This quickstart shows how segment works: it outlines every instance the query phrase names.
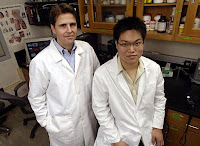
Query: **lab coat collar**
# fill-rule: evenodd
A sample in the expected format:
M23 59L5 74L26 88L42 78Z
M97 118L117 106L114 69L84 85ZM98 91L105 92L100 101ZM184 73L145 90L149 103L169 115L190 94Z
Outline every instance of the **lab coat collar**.
M73 72L72 68L70 66L63 56L60 54L53 41L52 39L49 46L49 48L51 51L51 55L53 59L55 62L56 63L58 63L62 61L63 65L64 66L66 67ZM78 67L80 63L81 58L81 54L85 51L83 49L75 39L75 43L77 47L75 51L75 74L77 73Z
M116 84L116 85L122 94L125 99L130 103L135 110L137 110L140 104L141 100L145 87L145 81L149 74L149 70L148 68L149 62L145 60L147 59L145 57L141 56L141 58L144 64L145 70L144 74L140 77L139 85L138 90L137 102L135 105L135 103L132 96L129 88L122 74L118 74L119 70L118 67L117 58L118 54L116 54L114 58L108 63L107 69L111 74L111 78L112 76L113 80Z

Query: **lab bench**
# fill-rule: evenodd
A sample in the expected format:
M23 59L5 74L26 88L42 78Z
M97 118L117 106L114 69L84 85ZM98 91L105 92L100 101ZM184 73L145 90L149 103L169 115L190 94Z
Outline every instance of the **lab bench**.
M164 78L165 80L165 95L167 99L166 108L166 112L164 130L163 130L165 141L165 146L199 146L200 144L200 85L191 82L190 75L182 69L179 74L175 71L174 77L170 78Z

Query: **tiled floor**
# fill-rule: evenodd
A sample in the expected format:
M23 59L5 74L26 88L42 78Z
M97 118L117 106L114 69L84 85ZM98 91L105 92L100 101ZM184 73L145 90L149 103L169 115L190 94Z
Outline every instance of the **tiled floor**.
M31 121L29 121L27 125L23 125L23 119L29 117L33 116L31 115L23 114L19 107L16 107L10 111L7 114L6 112L7 118L7 119L2 125L7 127L11 129L11 133L9 136L1 135L0 133L0 146L49 146L49 142L48 135L44 128L40 127L37 130L34 138L32 140L30 137L30 133L36 121L35 120Z

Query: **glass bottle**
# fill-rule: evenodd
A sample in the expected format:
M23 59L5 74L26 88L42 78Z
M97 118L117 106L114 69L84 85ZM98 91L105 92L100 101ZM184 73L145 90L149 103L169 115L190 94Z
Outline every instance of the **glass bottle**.
M166 16L161 16L161 17L158 21L158 23L157 32L161 33L165 33L166 32L166 28L167 24Z

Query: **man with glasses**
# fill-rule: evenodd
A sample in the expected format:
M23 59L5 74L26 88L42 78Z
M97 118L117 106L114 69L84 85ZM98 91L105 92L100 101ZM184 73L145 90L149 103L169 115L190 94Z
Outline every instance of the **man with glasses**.
M165 106L166 100L164 92L164 81L160 67L157 63L143 56L144 41L146 34L146 26L138 17L129 17L118 21L114 28L114 39L118 53L114 58L98 68L94 75L92 93L93 109L100 126L95 144L95 146L151 146L155 145L160 146L164 145L162 131L165 112Z

